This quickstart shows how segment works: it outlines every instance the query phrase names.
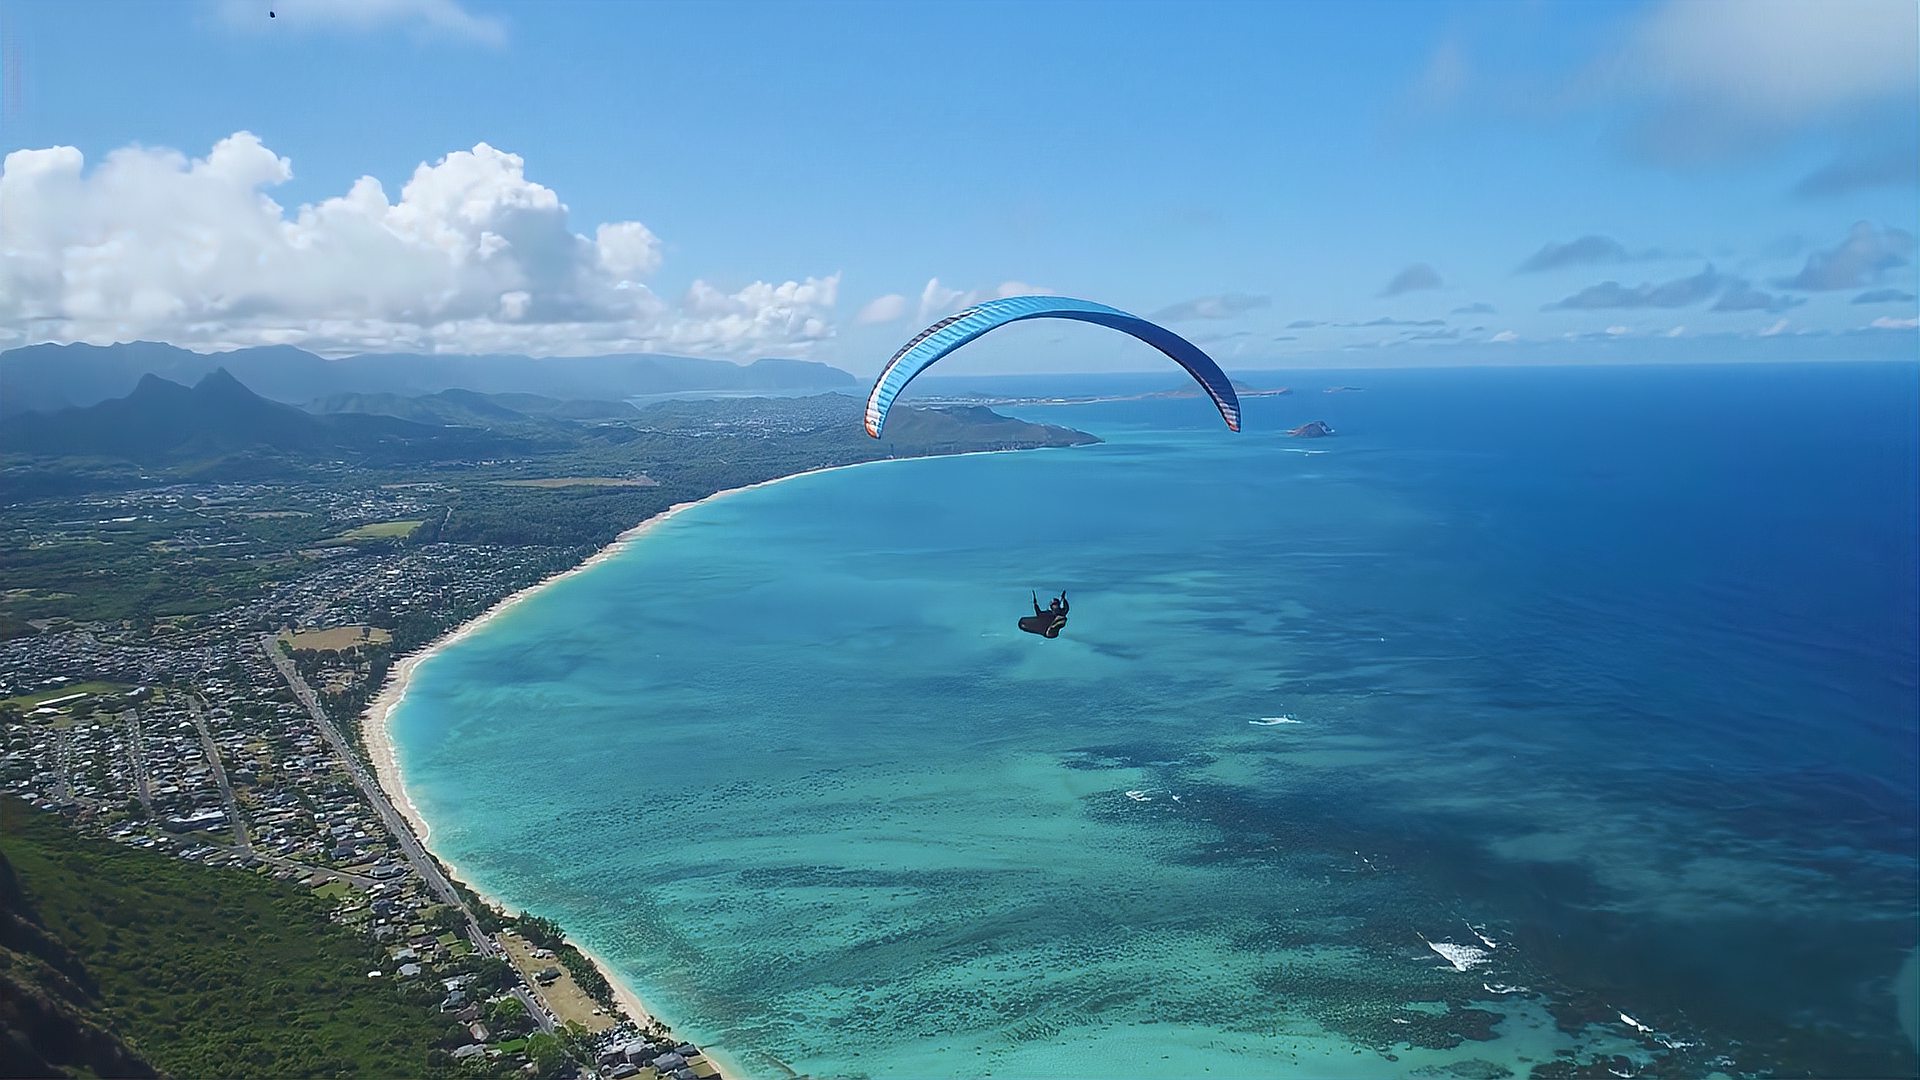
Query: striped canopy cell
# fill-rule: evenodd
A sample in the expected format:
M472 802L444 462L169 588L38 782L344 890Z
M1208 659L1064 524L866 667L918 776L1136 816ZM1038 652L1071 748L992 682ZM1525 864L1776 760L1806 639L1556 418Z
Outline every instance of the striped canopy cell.
M894 399L913 378L952 351L990 331L1009 323L1038 318L1060 318L1092 323L1119 330L1159 350L1184 368L1207 392L1231 431L1240 430L1240 407L1229 379L1219 366L1199 348L1168 329L1134 315L1096 302L1057 296L1017 296L986 301L946 317L918 333L887 362L870 392L865 413L866 432L878 439Z

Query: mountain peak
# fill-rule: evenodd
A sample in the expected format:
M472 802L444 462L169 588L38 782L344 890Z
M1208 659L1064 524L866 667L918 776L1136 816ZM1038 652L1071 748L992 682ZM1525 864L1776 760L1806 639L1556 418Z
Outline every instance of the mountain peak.
M224 367L217 367L202 377L192 388L196 394L229 396L240 394L250 397L257 396Z
M128 398L152 399L180 395L188 392L188 387L164 378L156 374L150 372L142 375Z

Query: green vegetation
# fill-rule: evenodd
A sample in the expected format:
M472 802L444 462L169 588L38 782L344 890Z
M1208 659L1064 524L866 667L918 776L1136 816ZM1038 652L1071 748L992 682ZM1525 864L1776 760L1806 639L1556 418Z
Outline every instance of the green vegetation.
M518 487L557 488L582 486L589 487L629 487L652 486L656 482L645 476L636 478L630 477L555 477L532 479L499 480L494 482L500 486Z
M128 688L120 684L97 681L68 683L63 686L8 698L0 699L0 707L11 706L22 711L39 707L44 702L83 693L97 697L114 696Z
M401 520L367 524L351 529L334 538L334 542L351 542L370 539L407 538L424 525L424 520Z
M609 1009L618 1009L611 986L597 967L574 946L565 940L564 934L558 924L550 919L530 914L523 914L510 921L512 928L535 947L551 950L581 989L603 1007Z
M151 1077L156 1070L111 1030L97 982L77 956L44 930L22 893L12 865L0 849L0 1076L88 1076ZM6 811L0 804L0 826L4 826Z
M369 942L326 918L327 904L291 886L240 871L197 866L158 852L131 848L76 834L52 818L7 797L0 800L0 853L18 880L19 910L85 967L112 1028L162 1071L179 1076L437 1075L449 1070L428 1066L428 1051L440 1043L448 1025L426 992L366 977L382 960Z
M667 401L602 419L570 419L560 404L524 395L469 395L477 420L496 427L420 428L410 421L345 412L316 418L259 398L229 379L215 386L117 399L62 441L0 440L0 467L9 468L12 505L0 539L0 636L33 633L29 620L128 621L136 625L229 609L306 574L315 561L438 544L527 548L528 569L551 573L676 503L797 472L892 457L1083 444L1097 440L1082 433L1010 419L979 407L895 410L883 441L864 434L858 400L848 396ZM419 640L413 630L377 616L370 621L393 630L397 652ZM203 430L219 430L224 442L172 439Z

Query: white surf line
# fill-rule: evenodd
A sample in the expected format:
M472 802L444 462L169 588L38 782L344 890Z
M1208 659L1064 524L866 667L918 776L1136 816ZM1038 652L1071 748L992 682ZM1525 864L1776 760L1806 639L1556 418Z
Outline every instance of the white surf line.
M1421 940L1435 953L1447 961L1456 971L1465 972L1487 961L1487 952L1477 947L1448 942L1436 942L1425 939L1422 935Z

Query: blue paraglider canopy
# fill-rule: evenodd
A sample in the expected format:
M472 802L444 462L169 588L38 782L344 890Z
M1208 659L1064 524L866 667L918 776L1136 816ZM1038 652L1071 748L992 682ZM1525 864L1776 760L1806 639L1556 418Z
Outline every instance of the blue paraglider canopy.
M1119 330L1156 348L1183 367L1208 393L1231 431L1239 431L1240 407L1230 381L1217 364L1196 346L1170 330L1129 313L1094 302L1059 296L1017 296L986 301L946 317L919 333L897 352L882 370L870 394L864 416L867 434L878 439L894 398L921 372L959 347L988 332L1009 323L1038 318L1058 318L1093 323Z

